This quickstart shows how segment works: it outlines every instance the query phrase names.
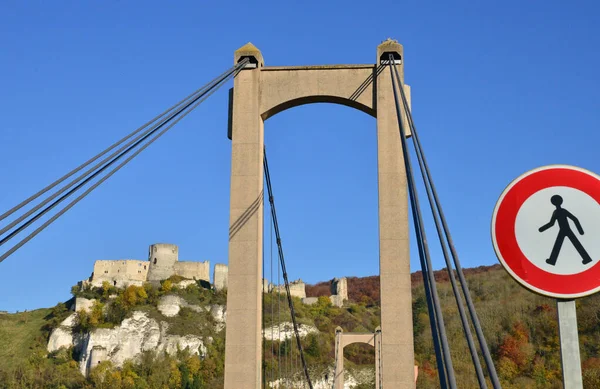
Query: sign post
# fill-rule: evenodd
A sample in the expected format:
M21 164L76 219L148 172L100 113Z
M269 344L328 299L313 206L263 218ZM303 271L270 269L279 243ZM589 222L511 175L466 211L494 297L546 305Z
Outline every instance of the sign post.
M557 300L557 305L561 351L561 357L563 377L564 389L579 388L583 388L581 365L577 326L576 309L575 300Z
M563 165L551 165L538 168L525 173L510 183L501 195L494 210L491 229L494 249L502 265L513 278L523 286L539 294L556 298L560 337L564 389L582 389L582 379L575 303L574 299L590 295L600 291L600 176L578 167Z

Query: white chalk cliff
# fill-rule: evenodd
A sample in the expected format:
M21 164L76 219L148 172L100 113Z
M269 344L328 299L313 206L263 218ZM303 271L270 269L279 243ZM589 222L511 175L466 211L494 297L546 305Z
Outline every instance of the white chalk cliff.
M286 340L295 336L294 330L292 322L281 322L280 324L276 324L270 327L266 327L264 330L264 338L267 340ZM301 338L305 337L311 333L318 333L319 331L316 327L303 324L298 324L298 332Z
M91 368L92 363L96 364L103 360L110 360L115 366L121 366L125 360L138 358L143 351L152 350L159 353L165 351L170 354L174 354L178 348L182 350L188 348L192 354L206 355L205 341L212 341L193 335L180 336L167 334L168 328L168 323L152 319L144 312L134 311L131 317L126 319L118 326L112 329L96 329L86 334L73 334L72 329L76 322L76 313L72 314L66 319L51 334L47 348L50 353L64 347L74 347L79 351L80 357L79 363L82 374L87 375ZM217 323L218 329L224 326L224 307L218 306L208 307ZM172 307L167 312L173 313Z

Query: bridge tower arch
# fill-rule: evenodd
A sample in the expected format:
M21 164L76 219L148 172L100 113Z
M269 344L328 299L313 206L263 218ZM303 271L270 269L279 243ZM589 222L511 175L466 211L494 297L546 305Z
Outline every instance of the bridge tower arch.
M232 141L229 247L229 261L224 389L258 389L262 387L262 339L261 335L262 307L263 187L263 174L264 121L281 111L303 104L325 102L346 105L362 111L376 118L377 130L379 241L381 312L381 327L384 334L381 339L382 381L386 386L401 389L414 388L414 362L409 250L408 209L406 178L390 72L379 65L393 54L403 80L403 47L395 41L388 39L377 47L377 60L375 65L288 66L278 67L265 67L261 52L250 43L237 50L234 56L235 64L247 57L251 62L234 78L234 87L230 95L230 137ZM410 90L406 85L406 94L410 97ZM404 114L404 128L408 128Z
M336 344L335 351L335 363L334 380L335 384L334 389L344 389L344 348L349 345L356 343L361 343L371 345L375 350L375 389L381 389L380 381L381 377L380 373L381 359L381 354L380 349L382 336L380 327L377 328L374 333L344 333L341 327L337 327L335 331L335 340Z

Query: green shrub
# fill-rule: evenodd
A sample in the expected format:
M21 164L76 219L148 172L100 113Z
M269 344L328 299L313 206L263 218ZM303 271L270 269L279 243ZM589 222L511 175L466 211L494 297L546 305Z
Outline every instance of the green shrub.
M185 280L188 280L188 278L183 277L179 275L173 275L168 278L168 280L173 284L175 284Z
M166 280L161 281L161 291L166 293L170 291L173 287L173 283L169 280L168 279Z

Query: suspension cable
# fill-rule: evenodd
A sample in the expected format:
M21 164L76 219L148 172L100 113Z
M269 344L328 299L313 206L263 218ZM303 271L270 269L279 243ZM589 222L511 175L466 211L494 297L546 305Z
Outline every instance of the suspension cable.
M266 375L266 359L265 324L265 318L264 311L265 303L264 305L265 297L265 247L265 243L263 238L262 243L262 276L261 283L262 281L261 302L261 330L262 352L262 378L263 383L262 388L266 389L266 384L267 380ZM268 283L267 285L267 291L268 289ZM263 218L264 220L264 213Z
M291 384L293 376L293 359L294 353L293 340L291 336L290 337L290 346L289 365L289 370L290 384Z
M281 269L278 265L277 268L278 272L277 277L277 301L278 309L277 307L278 315L278 322L277 320L278 326L278 374L277 376L278 380L282 380L281 357L281 332L282 328L281 323L281 286L280 277ZM271 227L274 228L274 223ZM271 219L273 223L273 219L271 218Z
M432 297L431 284L429 276L428 267L423 254L423 249L421 243L420 224L413 211L413 220L415 224L415 232L419 254L419 258L422 271L424 290L427 305L431 331L438 371L438 375L440 383L440 387L443 389L447 388L447 381L446 365L444 359L444 355L442 351L440 337L440 329Z
M414 177L412 171L412 167L408 153L405 136L405 131L402 122L402 113L396 88L396 83L392 66L390 66L390 72L396 108L397 119L399 124L400 135L405 166L411 202L411 206L417 234L417 242L419 246L419 255L424 258L427 268L427 274L429 278L431 290L431 296L435 310L439 328L442 348L448 380L449 388L456 389L456 381L447 338L441 307L439 301L435 280L432 268L428 245L419 204L417 189L414 183ZM389 63L394 64L392 57Z
M174 105L169 108L126 136L116 142L100 153L90 159L71 171L23 201L0 215L0 220L4 219L23 207L76 173L95 161L107 153L138 133L151 124L175 109L194 96L198 94L210 86L210 84L207 84L198 89ZM228 72L226 71L221 76ZM3 230L0 234L4 232Z
M380 330L378 333L377 340L379 355L379 378L378 376L379 382L379 389L383 389L383 381L382 376L383 378L383 371L382 373L383 368L382 361L382 344L381 340L382 334Z
M230 78L234 77L245 65L245 60L235 66L228 76L210 88L207 93L202 94L198 96L190 103L191 107L188 111L182 113L168 126L143 145L124 161L108 173L64 208L9 250L0 256L0 262L1 262L38 234L96 188L124 166L151 144L163 135L204 101L224 84ZM63 199L62 198L41 212L45 213ZM110 164L125 155L121 154ZM6 237L2 242L5 243Z
M423 249L421 245L421 238L419 230L420 223L412 216L415 224L416 238L419 252L419 256L422 272L424 288L428 310L433 343L436 356L436 361L440 383L440 387L443 389L447 388L447 384L448 380L447 375L447 370L444 355L442 351L441 341L440 326L438 322L437 315L432 296L431 281L428 275L429 273L427 264L422 253Z
M274 362L275 357L274 346L274 340L275 342L274 333L274 295L272 292L273 288L271 291L271 350L273 362L271 365L271 381L273 381L275 375L274 371L275 367ZM270 232L270 255L271 277L272 282L273 280L273 244L273 224L271 219L269 228ZM272 218L272 215L269 216Z
M239 65L233 67L200 89L201 91L186 103L182 104L178 109L145 131L103 160L85 172L39 204L0 230L0 235L12 228L36 211L79 181L83 180L81 183L61 197L50 206L19 227L8 236L0 241L0 246L10 239L43 215L83 186L103 171L109 166L133 149L174 118L200 98L206 95L214 86L223 81L234 72ZM101 168L90 176L87 176L99 167ZM110 160L107 164L105 163Z
M428 196L434 218L440 239L442 239L437 216L438 213L447 243L453 258L459 280L476 333L488 370L489 375L494 389L502 389L489 350L485 337L470 295L468 284L465 278L443 211L421 144L411 112L408 108L407 99L400 79L400 90L408 121L414 140L413 144L422 171L424 182L428 192ZM446 260L447 266L451 269L448 258ZM447 254L444 248L445 259ZM397 68L393 68L397 73Z
M443 238L443 234L435 207L430 188L427 182L422 156L418 151L415 142L413 142L417 156L421 173L425 186L435 225L445 261L447 270L457 305L462 326L471 356L472 361L475 368L477 378L481 389L487 389L484 375L468 320L465 312L464 305L460 292L458 288L446 246ZM399 80L399 87L405 112L407 112L407 119L410 111L396 65L394 63L393 67L397 80ZM409 128L412 128L412 120L408 120Z
M285 264L284 255L282 247L274 200L266 152L266 149L263 149L264 155L263 162L271 210L273 217L273 222L276 240L282 273L284 279L287 296L289 306L297 344L300 355L305 376L310 389L314 389L311 381L302 346L296 318L295 311L290 289L288 277Z

